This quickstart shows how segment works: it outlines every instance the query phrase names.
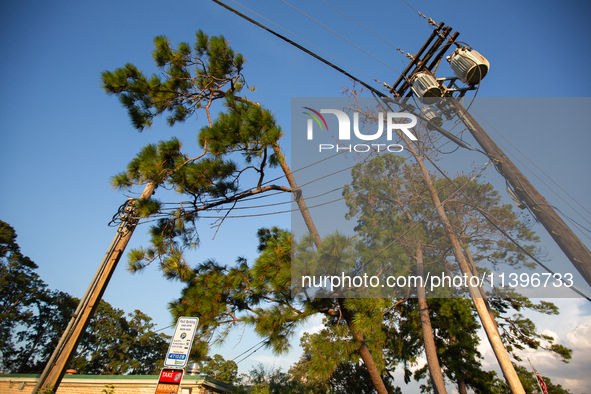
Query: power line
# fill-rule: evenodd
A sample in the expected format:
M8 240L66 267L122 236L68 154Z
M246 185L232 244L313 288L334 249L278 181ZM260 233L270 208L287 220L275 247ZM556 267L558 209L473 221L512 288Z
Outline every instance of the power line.
M588 210L547 174L513 144L505 137L485 119L479 114L474 110L473 110L482 120L522 155L551 181L576 203L583 209L588 213L591 214ZM589 221L574 208L552 188L545 183L536 173L531 170L513 154L509 152L513 157L547 187L580 216L588 223L591 224ZM505 147L502 148L506 149Z
M400 0L403 2L412 9L417 12L419 16L425 19L427 19L427 21L431 26L436 27L437 25L432 18L428 18L418 10L406 1L404 0Z
M235 360L243 355L261 344L268 341L269 340L266 339L262 340L258 343L253 346L242 353L238 355L230 361L235 361ZM242 361L241 359L240 361Z
M395 49L402 54L404 54L404 51L397 47L392 44L380 36L357 21L326 1L325 0L321 0L321 1L329 6L349 19L361 27L369 32Z
M425 18L427 17L407 2L404 0L400 0L403 2L412 9L417 12L420 17Z
M505 231L501 228L491 219L487 215L491 215L490 214L474 204L466 203L473 206L474 206L480 214L504 235L521 250L525 253L531 258L539 265L552 275L556 274L525 249L514 239ZM428 155L422 155L422 157L426 158L445 178L456 190L454 194L458 192L463 188L465 184L459 188L455 184L433 161ZM591 298L590 298L579 290L574 286L569 287L571 290L580 295L591 302ZM488 157L485 153L477 149L477 151L483 154ZM544 208L538 205L542 209ZM390 245L386 246L389 247Z
M332 54L312 43L276 23L258 13L239 3L235 0L231 0L231 1L261 18L276 26L299 39L314 47L330 56L346 65L363 74L370 78L376 80L373 77L361 70L355 67L343 60Z
M217 211L234 210L246 209L263 208L273 206L288 204L292 203L294 201L285 201L277 203L266 204L254 206L237 207L229 208L210 208ZM306 197L306 200L309 200L321 197L344 188L344 186L342 186L317 195ZM160 213L164 213L166 211L176 210L179 208L172 207L170 208L161 209ZM169 203L169 205L176 204L181 204L179 203ZM334 175L335 174L331 174L327 176ZM243 201L247 199L241 200Z
M249 357L253 354L255 353L267 344L266 342L268 342L265 340L260 343L260 346L244 357L235 363L237 364L243 361Z
M174 324L154 331L153 331L154 333L159 332L164 330L175 326Z
M390 65L373 55L354 43L341 35L320 22L318 21L284 0L279 0L295 10L313 21L331 32L363 52L386 66L395 72L401 74L399 71L391 67Z
M212 219L238 218L253 217L259 217L273 215L288 213L299 211L299 209L292 209L290 210L277 211L273 212L256 214L245 215L221 216L202 216L200 215L195 218ZM156 214L149 217L151 219L142 221L138 224L144 224L156 221L163 217L167 217L165 213L160 215ZM342 197L334 200L307 207L310 209L319 207L333 203L345 199Z
M243 14L218 0L211 0L221 6L225 8L246 20L262 28L267 31L292 45L317 59L336 70L369 89L379 96L386 96L385 94L372 87L366 83L355 77L349 73L343 70L337 66L323 58L300 45L285 37L278 33Z
M502 233L516 246L533 260L540 266L553 275L555 279L555 273L524 248L512 237L503 229L495 223L496 222L488 216L492 216L489 212L474 204L465 202L465 204L471 205L479 211L486 220L490 223ZM571 287L566 286L573 291L589 301L591 301L591 298L583 293L579 290L573 285ZM560 282L564 283L563 279L559 279ZM451 184L455 187L455 184Z

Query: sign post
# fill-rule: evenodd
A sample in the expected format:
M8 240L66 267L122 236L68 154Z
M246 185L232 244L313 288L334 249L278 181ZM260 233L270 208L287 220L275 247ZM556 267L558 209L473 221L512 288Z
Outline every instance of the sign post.
M184 368L187 364L193 340L197 327L199 319L194 317L180 317L177 322L174 334L171 340L167 354L164 363L164 367Z
M198 324L199 319L192 317L180 317L177 321L176 327L167 352L164 363L164 367L161 371L156 389L154 394L176 394L179 392L185 366L187 365L193 340Z

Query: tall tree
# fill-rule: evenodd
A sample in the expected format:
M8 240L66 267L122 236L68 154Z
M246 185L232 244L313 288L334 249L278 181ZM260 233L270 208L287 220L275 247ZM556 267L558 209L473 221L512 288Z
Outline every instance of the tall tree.
M12 227L4 222L0 221L0 285L0 306L2 334L2 342L0 346L7 370L14 373L40 373L44 368L49 358L78 303L77 299L64 292L49 289L35 271L38 267L33 261L22 255L16 240L16 233ZM71 366L81 373L96 374L145 374L154 373L162 362L168 346L168 336L154 333L150 317L137 310L126 317L123 311L114 308L102 300L97 313L91 320L87 334L83 338Z
M95 315L91 321L72 361L71 367L83 374L118 375L130 374L137 375L155 374L163 365L163 361L167 350L170 337L162 333L157 334L153 331L154 325L151 318L138 310L126 315L122 310L113 307L102 300Z
M334 329L326 328L315 334L303 334L300 345L302 347L303 353L298 362L293 365L288 372L292 379L299 382L314 393L332 393L336 394L355 393L374 393L375 389L367 371L356 352L353 343L344 341L342 335L346 333L336 327ZM384 374L384 381L389 393L401 393L400 387L394 386L392 374Z
M17 235L13 227L4 221L0 221L0 347L6 359L14 350L14 344L11 338L13 330L20 324L26 324L26 320L30 318L31 314L26 312L29 306L35 302L39 294L45 291L46 286L35 271L38 267L32 260L21 253L20 248L16 241Z
M199 362L200 366L200 373L207 375L213 378L228 384L233 385L238 382L238 365L232 360L225 360L221 355L217 354L212 357L207 356Z
M17 235L15 231L8 223L0 221L0 349L3 355L4 363L8 370L17 373L36 373L42 370L46 359L59 340L59 336L75 307L72 297L63 292L50 290L36 272L38 265L22 254L16 241Z
M241 199L272 190L291 191L288 187L264 184L267 169L278 164L278 159L273 149L282 132L269 111L239 95L245 84L242 74L244 58L233 50L223 36L211 37L198 30L194 46L181 42L176 49L164 35L154 38L155 49L152 56L161 74L148 77L131 64L102 74L103 89L109 94L116 94L129 114L135 128L140 131L152 125L155 117L168 113L167 121L170 126L184 121L202 109L206 112L208 123L199 130L197 139L203 153L193 157L184 153L182 143L176 138L145 146L129 164L127 170L113 177L112 183L116 188L125 189L151 182L157 186L166 185L182 196L185 202L165 211L159 201L153 198L139 204L138 213L143 217L152 215L161 218L151 229L151 246L130 251L129 269L134 273L156 260L167 278L189 278L192 273L184 258L183 250L198 246L199 240L196 224L201 211L230 206L228 213ZM222 99L227 110L213 119L212 113L214 101ZM249 173L253 173L255 186L244 188L243 180ZM242 163L234 161L242 156Z
M457 272L457 267L449 260L451 246L439 227L433 213L434 209L417 167L408 165L399 155L383 154L366 163L357 165L353 171L353 183L345 189L344 194L350 208L349 217L357 219L357 233L377 250L390 246L394 238L412 256L414 251L424 249L431 275L440 275L442 268L446 274ZM461 176L452 181L463 186L463 193L459 195L445 190L448 181L431 176L449 212L449 218L458 234L470 234L463 238L465 254L472 256L471 250L479 257L476 261L490 261L511 266L528 265L521 251L508 242L502 233L479 214L475 207L492 211L503 229L533 250L534 246L527 244L538 240L527 226L518 219L509 206L501 204L498 195L489 184L479 184L475 179ZM483 375L475 371L473 367L478 357L474 340L478 326L471 315L471 309L453 300L430 298L427 303L435 305L435 313L429 318L437 332L435 339L438 349L431 349L446 358L443 362L448 377L457 381L461 387L467 380L473 388L482 387ZM507 317L507 312L529 308L546 314L556 314L557 310L551 303L542 302L537 305L516 293L510 299L496 297L491 300L491 306L496 317L501 319L501 338L509 351L526 347L537 349L544 336L536 332L534 323L518 313ZM548 349L567 360L570 358L570 351L557 344L552 344ZM448 353L453 349L473 349L467 353ZM461 310L469 312L462 320ZM422 323L423 335L427 327ZM445 295L433 293L435 297ZM518 355L513 352L514 357L519 360Z
M210 125L199 130L198 141L203 150L203 155L192 158L182 153L180 144L175 140L147 147L129 165L127 171L113 178L113 184L120 189L151 181L158 185L166 183L178 192L190 197L192 202L170 212L163 213L159 202L152 198L138 208L142 216L161 214L162 218L157 225L152 227L152 245L148 248L141 248L130 252L130 270L138 271L157 259L166 277L189 281L205 272L221 277L227 275L227 267L221 267L212 262L192 272L183 255L183 249L195 246L199 240L195 226L200 211L230 204L230 209L243 198L270 190L297 191L297 187L278 142L282 132L269 111L239 95L244 83L241 77L243 58L232 51L223 36L210 38L199 31L193 51L188 44L182 43L174 50L166 37L156 37L153 57L162 72L164 80L157 76L146 77L134 66L129 65L111 72L103 72L103 87L109 93L116 94L127 109L134 125L140 131L151 124L154 117L169 111L168 123L172 125L185 120L201 107L206 109ZM379 392L385 394L386 390L367 346L352 314L342 300L337 300L338 307L356 339L365 364ZM277 165L281 166L290 186L263 185L267 167ZM317 246L321 245L320 239L302 198L296 194L296 200ZM254 171L258 178L255 187L240 192L238 181L248 169ZM224 96L228 112L220 114L214 122L208 112L213 101ZM226 81L225 88L211 93L208 89L220 80ZM245 164L241 167L228 159L241 153ZM277 345L283 341L272 338L276 350L284 351L287 345ZM248 268L239 265L239 275L247 275ZM282 300L281 305L291 304Z

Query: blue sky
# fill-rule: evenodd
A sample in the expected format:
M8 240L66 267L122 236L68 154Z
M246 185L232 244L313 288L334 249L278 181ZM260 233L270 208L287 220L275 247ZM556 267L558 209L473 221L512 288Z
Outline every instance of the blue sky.
M194 134L205 122L205 115L170 129L162 119L142 134L136 132L116 98L107 96L100 88L100 73L132 62L147 73L156 72L151 57L153 36L166 35L175 42L193 42L197 28L211 35L224 34L234 49L246 56L245 77L257 90L248 96L273 110L287 134L283 144L289 154L291 97L338 97L347 78L295 48L208 0L137 1L61 2L4 2L0 5L1 71L4 78L0 100L0 218L15 227L21 249L40 266L39 274L51 287L81 297L115 233L107 224L126 196L109 188L109 177L122 170L144 144L179 136L189 151L197 151ZM419 0L408 3L436 21L443 21L461 33L459 39L470 44L491 61L491 69L478 92L480 97L589 97L591 82L585 70L591 59L588 25L591 3L576 1L501 1L493 2L461 1L439 2ZM225 2L330 60L357 77L379 88L372 78L392 84L408 60L392 47L318 0L293 1L298 8L385 62L386 66L279 1L243 1L239 2L349 64L344 64L228 0ZM548 114L548 128L515 130L503 135L587 209L591 190L584 171L591 165L587 149L591 140L587 129L563 130L559 114ZM432 31L426 21L402 1L333 1L329 2L405 52L415 53ZM122 261L104 297L116 307L129 311L140 308L162 328L172 324L165 305L180 294L182 283L165 281L152 267L134 277L125 271ZM202 245L194 254L195 263L211 258L230 263L239 255L252 259L256 254L256 229L268 225L290 226L289 214L227 220L213 241L208 220L202 220ZM558 300L571 312L560 319L590 326L591 308L579 301ZM235 337L221 353L230 359L259 341L250 334L240 344ZM524 171L551 203L575 218L575 214L528 173ZM556 265L569 264L546 236L543 241ZM470 170L470 162L453 156L447 169L451 172ZM252 364L272 356L262 351L240 364L241 372L246 372ZM145 226L139 226L129 247L146 244ZM576 327L556 327L555 332L564 342ZM550 363L543 374L559 379L559 368ZM287 366L289 359L273 359L276 365ZM573 379L573 387L584 387L579 380ZM545 328L554 323L540 319ZM289 200L283 195L274 202ZM508 145L508 152L520 154ZM490 179L502 186L493 174Z

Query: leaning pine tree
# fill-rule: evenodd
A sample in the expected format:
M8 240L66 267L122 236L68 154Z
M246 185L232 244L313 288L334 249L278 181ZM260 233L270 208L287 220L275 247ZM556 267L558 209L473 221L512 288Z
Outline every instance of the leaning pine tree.
M182 42L175 50L165 36L156 37L153 57L162 74L148 77L131 64L102 75L103 88L110 94L116 94L127 109L134 127L141 131L152 125L154 117L167 113L169 126L184 121L201 109L207 112L208 124L199 131L198 140L203 152L195 158L183 153L181 143L176 139L146 146L129 165L127 170L113 178L113 185L123 190L138 185L148 185L143 195L149 198L139 200L137 210L142 217L159 216L157 224L151 227L151 246L130 251L129 269L135 272L156 261L166 277L182 279L190 284L202 275L216 274L219 281L225 281L234 276L212 263L205 263L192 270L184 257L183 251L198 244L197 222L200 212L230 204L232 208L243 198L271 190L296 191L297 187L279 144L281 130L269 111L240 95L246 83L242 75L243 57L233 51L223 37L209 37L199 30L194 48ZM279 300L282 307L248 318L261 321L257 325L259 334L269 336L269 344L275 351L284 351L288 345L287 339L295 324L300 324L313 313L339 314L349 327L360 355L378 392L382 394L388 393L377 366L356 320L356 314L343 299L335 299L336 309L325 301L317 302L310 299L303 311L294 308L284 287L280 288ZM166 185L191 200L176 209L164 211L160 202L150 195L159 185ZM316 246L320 247L322 243L301 194L297 193L295 198ZM268 167L280 165L290 186L264 185ZM257 175L257 185L247 190L240 190L239 182L247 171ZM211 114L212 104L219 99L224 99L227 110L213 120ZM271 327L266 326L264 317L269 315L286 323ZM234 269L238 278L247 279L247 267L240 265ZM250 311L250 303L237 300L236 311ZM226 323L230 324L248 319L234 315ZM200 317L217 321L216 311ZM241 166L231 159L242 156ZM252 295L256 303L261 302L261 295ZM285 318L283 312L297 317ZM183 302L196 302L185 298Z

